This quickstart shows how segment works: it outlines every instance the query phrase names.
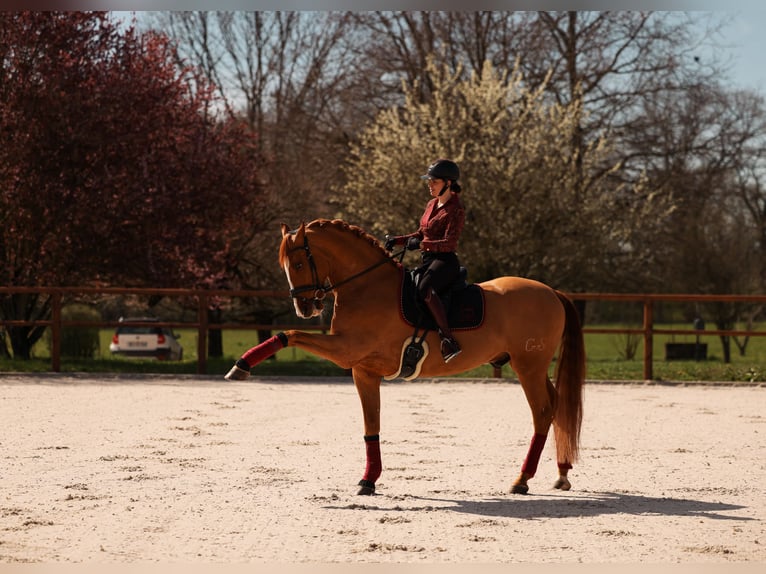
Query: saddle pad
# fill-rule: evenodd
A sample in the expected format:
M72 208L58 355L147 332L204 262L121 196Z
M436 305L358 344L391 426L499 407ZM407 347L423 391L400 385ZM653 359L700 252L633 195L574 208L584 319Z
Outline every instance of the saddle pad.
M474 284L468 284L467 286L452 290L442 295L441 298L445 307L450 328L454 330L470 330L479 328L483 324L484 316L484 292L480 287ZM403 318L409 325L434 330L438 328L429 311L419 299L410 273L404 271L400 289L400 311Z

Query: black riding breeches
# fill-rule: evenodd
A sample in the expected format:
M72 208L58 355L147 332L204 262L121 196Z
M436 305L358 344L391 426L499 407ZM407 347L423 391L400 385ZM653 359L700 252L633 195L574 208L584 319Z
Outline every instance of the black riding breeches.
M442 294L443 290L458 278L460 267L458 257L454 252L446 253L434 253L424 252L422 257L423 263L417 270L420 275L418 286L418 290L419 296L424 300L432 288L438 294Z

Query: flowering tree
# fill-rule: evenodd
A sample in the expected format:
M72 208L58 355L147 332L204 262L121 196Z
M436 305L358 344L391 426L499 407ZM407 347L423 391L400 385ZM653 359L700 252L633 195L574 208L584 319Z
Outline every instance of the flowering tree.
M509 74L496 72L488 62L480 74L461 80L460 71L432 70L432 99L422 103L416 86L405 85L405 105L382 112L356 145L347 168L348 183L339 191L339 203L351 220L359 221L381 237L386 233L401 233L415 229L429 195L418 178L433 159L446 156L460 164L468 220L460 242L460 255L475 282L499 275L520 275L539 279L566 289L590 288L602 277L619 250L629 246L632 223L654 213L645 226L656 222L659 206L636 187L615 187L610 180L609 149L605 138L592 138L577 155L569 144L584 113L577 103L558 104L545 100L545 84L531 91L517 68ZM371 202L370 189L377 189Z

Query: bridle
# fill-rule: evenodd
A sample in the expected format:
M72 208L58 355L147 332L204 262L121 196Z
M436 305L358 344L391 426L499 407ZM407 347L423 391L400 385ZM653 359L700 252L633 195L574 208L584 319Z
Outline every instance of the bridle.
M304 233L304 240L303 245L298 245L288 250L287 254L300 250L304 250L310 269L313 283L292 288L289 292L291 298L295 299L312 300L315 308L320 309L320 303L325 298L327 293L367 273L388 262L392 262L392 258L386 257L359 272L354 274L339 282L334 284L324 285L321 284L315 261L308 242L308 235ZM305 297L301 294L313 291L313 298ZM297 232L289 232L294 235Z

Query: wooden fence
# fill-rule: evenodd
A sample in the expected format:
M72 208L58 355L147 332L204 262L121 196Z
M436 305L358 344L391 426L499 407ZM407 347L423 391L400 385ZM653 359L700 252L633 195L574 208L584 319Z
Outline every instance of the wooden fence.
M193 322L158 322L153 324L164 327L196 329L198 334L197 343L197 373L206 375L208 334L211 329L221 330L240 329L277 331L291 329L314 330L327 330L327 326L307 324L275 324L228 322L211 324L208 319L208 311L211 301L218 299L243 298L288 298L288 292L279 290L214 290L77 287L0 287L0 295L25 294L51 296L51 318L47 320L0 320L0 327L27 326L43 326L51 328L51 370L59 373L61 366L61 330L67 327L115 328L121 324L116 321L96 321L66 320L62 318L62 304L66 298L75 298L79 296L115 296L122 295L170 297L196 301L197 311L197 320ZM663 329L654 327L654 304L661 302L690 303L766 303L766 295L727 295L568 293L576 301L603 301L640 302L643 306L643 322L641 328L602 328L585 326L584 333L619 334L640 334L643 338L643 379L653 380L654 336L661 334L749 336L765 336L766 331L744 330L693 329ZM495 369L495 376L500 377L499 369Z

